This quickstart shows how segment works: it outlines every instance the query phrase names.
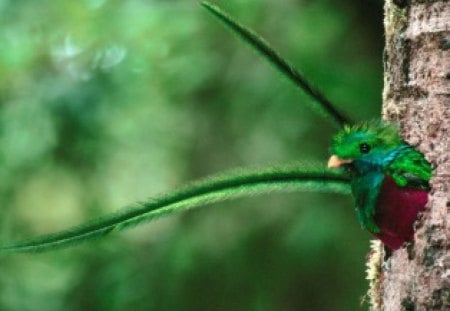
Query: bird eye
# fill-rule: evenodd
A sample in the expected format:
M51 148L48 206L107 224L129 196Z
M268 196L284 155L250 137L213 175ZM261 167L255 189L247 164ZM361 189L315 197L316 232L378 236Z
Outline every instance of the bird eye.
M360 152L363 153L369 153L371 148L369 144L365 143L361 143L363 144L360 144Z

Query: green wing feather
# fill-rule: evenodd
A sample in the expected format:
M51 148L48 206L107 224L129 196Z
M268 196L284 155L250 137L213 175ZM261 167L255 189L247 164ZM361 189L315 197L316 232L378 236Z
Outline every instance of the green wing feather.
M377 233L381 231L374 221L375 208L381 186L384 179L384 174L378 170L364 175L353 178L351 182L353 194L356 200L356 209L358 220L361 226L373 233Z
M238 197L263 194L272 191L296 191L300 190L307 191L345 193L349 193L349 180L346 176L330 171L322 169L299 169L301 168L274 168L262 171L241 171L204 180L168 194L145 202L123 212L115 214L63 231L0 247L0 252L6 253L31 252L39 252L53 249L58 247L71 246L95 238L104 236L114 231L118 231L164 216L216 202L223 201Z
M432 168L429 162L425 158L423 154L411 147L401 152L386 168L386 173L392 177L396 183L398 185L402 187L413 187L427 190L430 188L429 181L432 175Z

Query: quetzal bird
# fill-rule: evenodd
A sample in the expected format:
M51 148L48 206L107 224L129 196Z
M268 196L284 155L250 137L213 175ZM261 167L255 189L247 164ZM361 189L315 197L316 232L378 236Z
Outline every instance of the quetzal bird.
M347 174L325 171L318 171L307 169L285 170L271 169L265 172L251 172L208 179L175 192L140 205L135 208L67 230L6 246L0 247L0 252L15 252L42 251L56 247L73 244L132 226L142 222L212 202L216 202L244 194L262 193L271 189L282 190L286 185L295 186L305 190L330 189L339 192L350 184L356 203L356 209L359 223L383 242L389 248L394 250L399 248L406 242L412 241L414 236L414 224L420 211L425 209L430 188L429 183L432 173L432 168L422 154L404 141L395 126L379 122L369 122L348 126L354 123L306 79L304 75L272 49L264 39L250 29L240 24L219 8L207 2L202 2L203 6L262 55L283 74L316 102L310 106L321 110L324 116L342 128L333 138L331 149L332 155L329 160L328 167L343 167Z
M396 127L378 122L374 122L351 126L347 126L335 135L332 141L331 151L332 155L329 160L328 167L344 167L351 177L351 188L355 199L357 216L360 224L377 237L388 247L394 250L399 248L406 242L413 240L414 232L413 226L419 212L425 208L430 187L429 182L432 172L432 167L422 154L402 140Z
M356 208L358 219L361 225L375 235L388 247L392 249L399 249L405 241L412 241L414 233L413 226L419 212L424 209L427 201L432 168L421 153L402 140L396 127L378 122L371 122L353 126L345 124L355 124L337 109L334 104L330 101L306 79L304 75L284 59L253 31L240 24L214 5L204 2L203 6L211 12L260 53L279 70L306 93L314 99L324 114L344 128L334 137L331 149L332 155L328 163L329 168L343 166L350 174L352 191L356 201Z

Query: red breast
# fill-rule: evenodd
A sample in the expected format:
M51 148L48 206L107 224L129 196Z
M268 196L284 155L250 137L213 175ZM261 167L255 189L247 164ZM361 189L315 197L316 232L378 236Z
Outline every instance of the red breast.
M381 188L376 208L375 222L379 227L381 231L376 235L385 245L394 250L400 248L404 242L413 240L414 234L413 225L417 218L418 213L424 209L428 199L428 192L425 190L397 186L392 178L387 176L385 179Z

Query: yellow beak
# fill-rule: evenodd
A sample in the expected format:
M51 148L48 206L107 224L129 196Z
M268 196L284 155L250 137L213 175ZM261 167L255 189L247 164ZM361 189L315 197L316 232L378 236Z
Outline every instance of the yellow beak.
M328 164L328 168L334 168L339 167L342 165L347 164L352 162L352 160L348 159L341 159L335 155L332 155L329 159Z

